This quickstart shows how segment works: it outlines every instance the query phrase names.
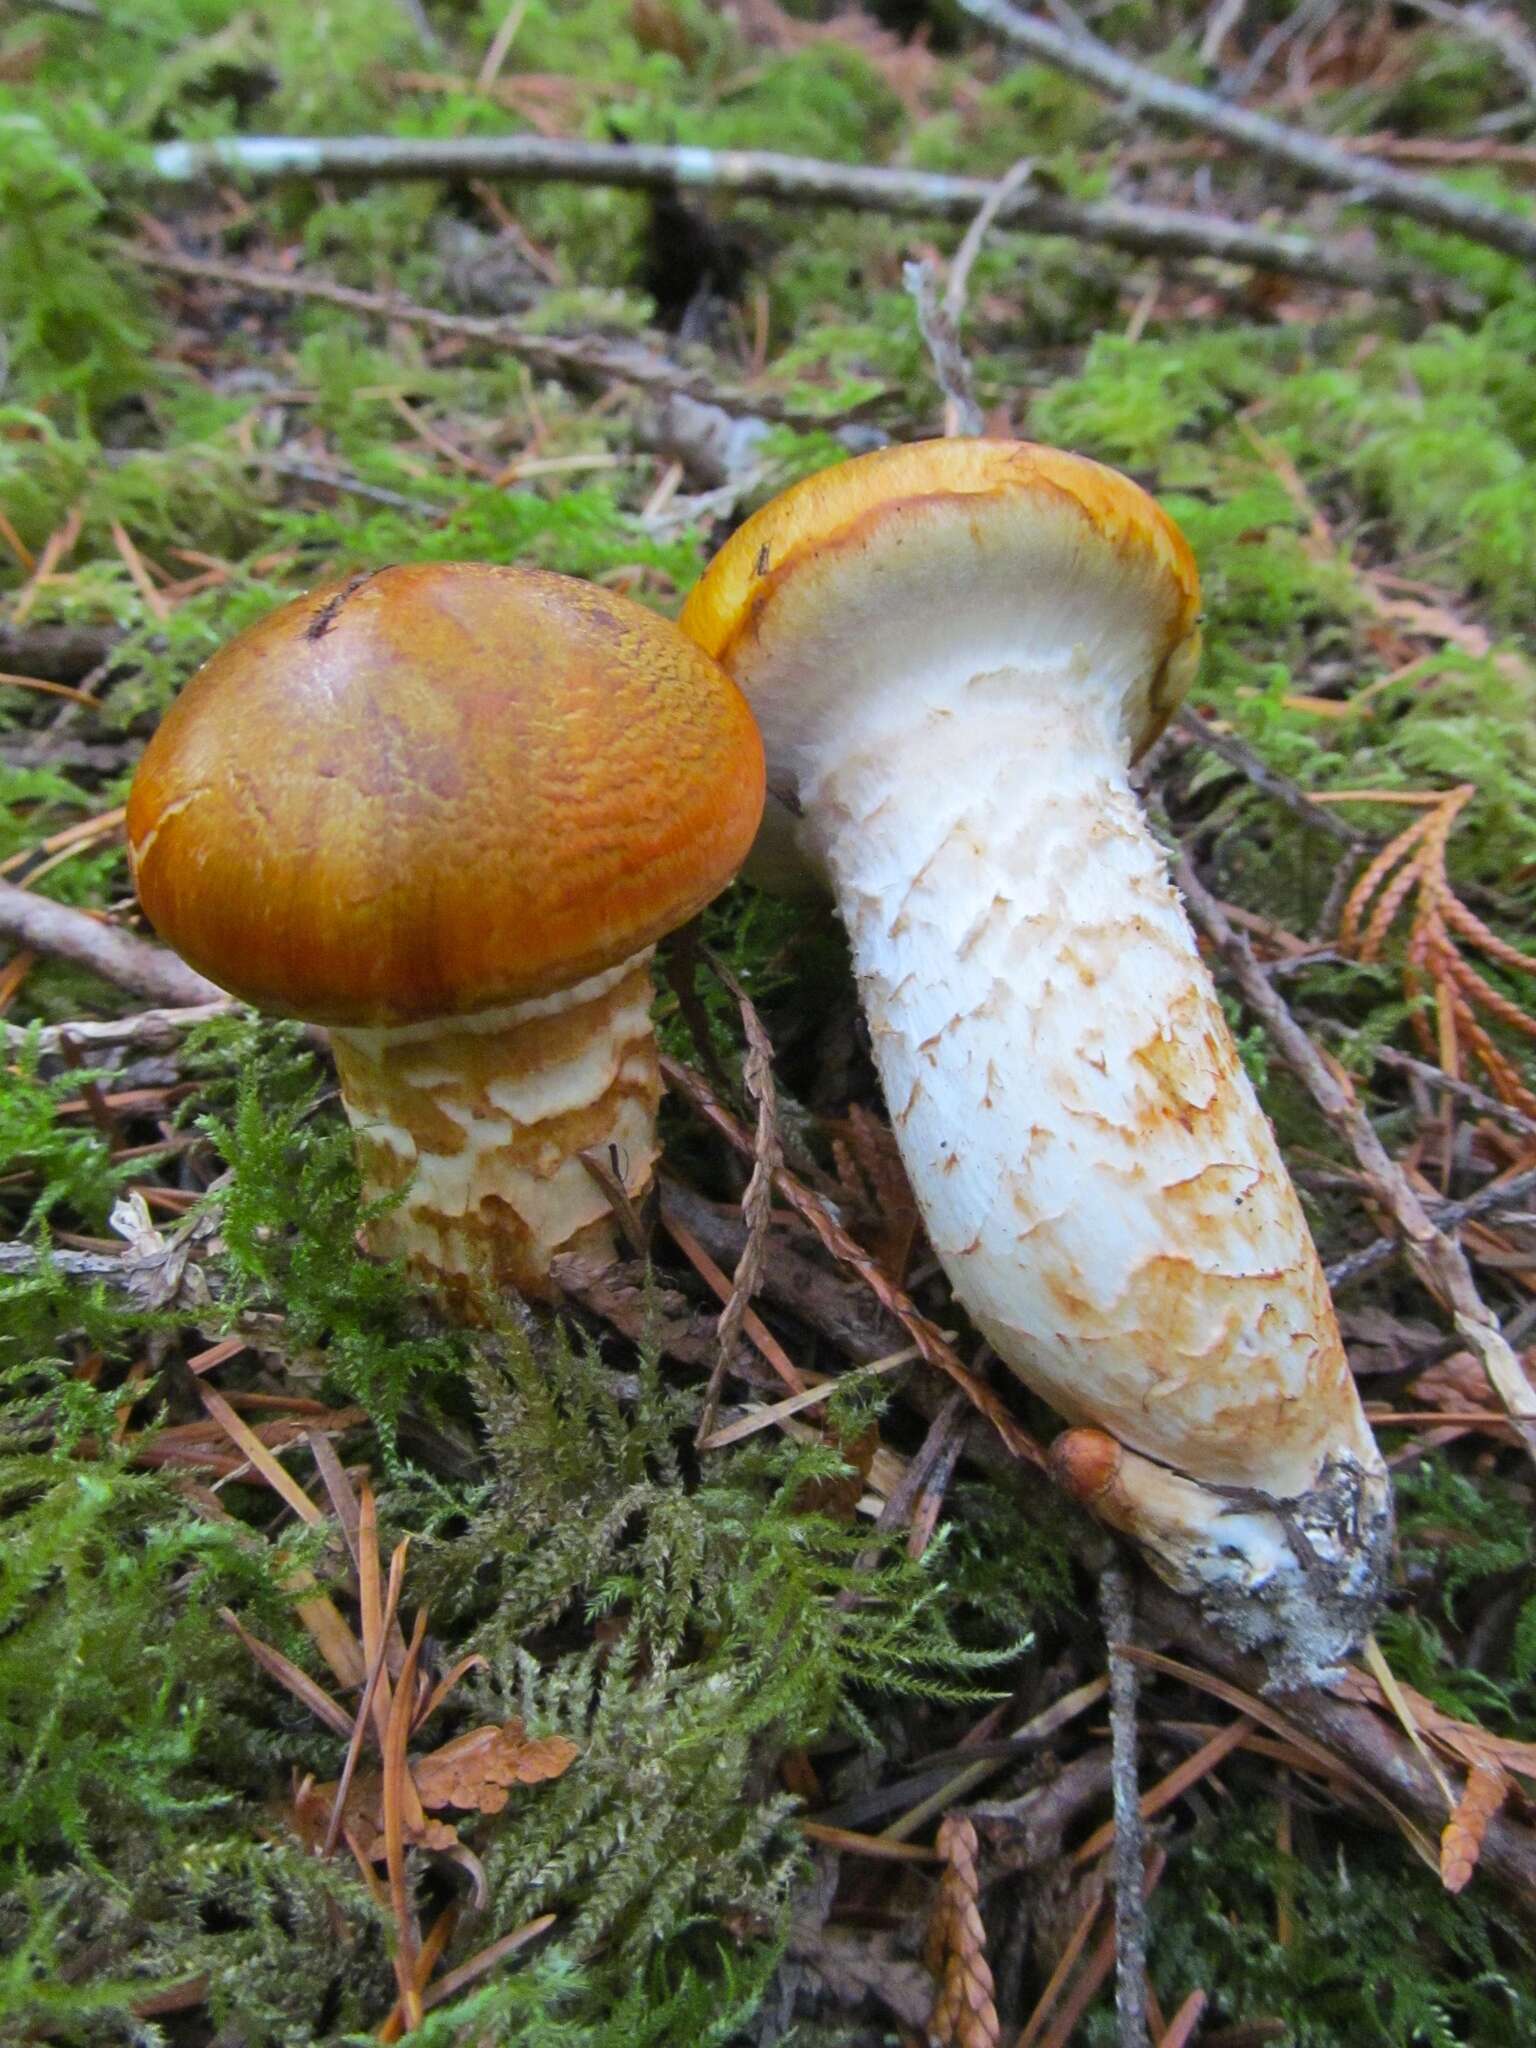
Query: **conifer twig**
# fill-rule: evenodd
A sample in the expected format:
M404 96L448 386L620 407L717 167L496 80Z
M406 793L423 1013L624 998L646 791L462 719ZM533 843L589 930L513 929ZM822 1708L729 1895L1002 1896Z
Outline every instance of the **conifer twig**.
M1236 734L1221 731L1202 716L1192 705L1185 703L1174 722L1178 730L1231 765L1259 790L1281 803L1305 824L1334 838L1352 851L1362 851L1378 843L1354 830L1344 818L1329 807L1315 803L1299 785L1270 766L1259 754Z
M1172 79L1124 55L1084 30L1070 31L1025 12L1009 0L959 0L964 11L1034 57L1132 105L1138 113L1183 124L1223 138L1260 157L1283 164L1324 185L1349 192L1354 201L1493 247L1530 264L1536 263L1536 223L1523 212L1508 212L1434 179L1403 172L1382 161L1340 149L1336 144Z
M156 174L166 182L201 184L234 176L257 184L292 178L488 178L500 181L564 182L667 192L701 190L914 218L970 222L996 191L994 180L898 167L851 165L766 151L716 150L689 145L619 144L521 135L467 138L233 136L212 142L160 144L153 157ZM1302 234L1274 231L1212 214L1118 200L1079 201L1022 185L998 204L994 218L1011 229L1098 243L1153 257L1211 258L1349 288L1393 291L1446 290L1444 279ZM150 267L174 268L180 259L157 262L148 250L127 252Z
M1463 1200L1427 1207L1437 1230L1443 1233L1479 1216L1498 1212L1536 1190L1536 1167L1505 1180L1493 1182ZM1325 1272L1330 1285L1335 1289L1358 1279L1386 1262L1398 1248L1398 1241L1391 1237L1383 1237L1329 1266Z
M1536 1396L1495 1315L1481 1299L1470 1264L1460 1246L1436 1226L1404 1169L1390 1156L1367 1116L1348 1094L1254 958L1246 938L1232 926L1218 902L1201 883L1186 855L1177 864L1177 882L1194 916L1228 964L1248 1004L1260 1018L1281 1055L1305 1085L1323 1116L1350 1146L1361 1169L1392 1218L1410 1266L1420 1280L1449 1310L1456 1332L1481 1361L1494 1395L1536 1461Z

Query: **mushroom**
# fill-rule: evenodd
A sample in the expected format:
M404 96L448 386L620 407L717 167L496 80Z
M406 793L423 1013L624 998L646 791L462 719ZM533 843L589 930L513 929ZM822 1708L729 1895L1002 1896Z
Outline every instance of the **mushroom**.
M400 1197L366 1224L367 1244L455 1294L470 1314L489 1287L548 1293L553 1254L612 1255L611 1203L582 1154L612 1165L632 1196L645 1188L655 1159L659 1071L649 1015L653 946L728 884L753 838L764 792L761 742L739 689L671 623L608 591L539 570L453 563L393 567L328 586L287 605L229 642L190 682L148 745L133 784L126 823L137 894L154 928L206 976L260 1008L328 1026L367 1198Z
M1387 1476L1356 1395L1314 1244L1127 773L1190 688L1200 649L1198 570L1181 532L1139 486L1090 460L1001 440L950 440L877 451L805 480L760 510L722 547L686 604L681 623L742 685L764 731L770 794L764 841L781 876L790 849L830 879L848 933L886 1103L932 1245L965 1309L1001 1358L1074 1424L1057 1459L1069 1488L1144 1545L1156 1567L1292 1679L1325 1671L1366 1629L1391 1535Z

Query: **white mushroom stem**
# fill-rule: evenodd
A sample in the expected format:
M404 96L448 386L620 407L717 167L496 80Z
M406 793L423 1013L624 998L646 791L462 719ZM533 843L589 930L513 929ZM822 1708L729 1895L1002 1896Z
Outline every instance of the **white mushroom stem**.
M501 1288L548 1293L550 1258L559 1251L610 1258L615 1252L610 1200L580 1155L594 1151L636 1195L648 1184L657 1152L655 1118L661 1084L650 1018L652 949L561 993L470 1016L393 1027L334 1029L331 1034L347 1114L354 1128L366 1199L402 1194L400 1201L368 1224L368 1247L381 1257L403 1257L420 1276L460 1294L469 1308Z
M1384 1468L1360 1407L1305 1220L1129 781L1120 678L1097 679L1070 659L1048 667L914 678L902 689L855 696L798 763L804 834L830 871L848 930L887 1104L932 1244L962 1302L998 1354L1071 1421L1095 1425L1125 1447L1111 1488L1077 1487L1143 1543L1170 1582L1201 1594L1250 1640L1278 1639L1277 1672L1314 1676L1352 1644L1374 1591L1390 1521Z

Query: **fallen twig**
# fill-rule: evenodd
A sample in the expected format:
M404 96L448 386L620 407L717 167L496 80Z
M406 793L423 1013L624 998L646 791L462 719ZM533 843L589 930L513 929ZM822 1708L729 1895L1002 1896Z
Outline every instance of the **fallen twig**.
M1374 1191L1393 1218L1412 1269L1431 1293L1448 1307L1457 1333L1479 1358L1496 1398L1536 1460L1536 1399L1517 1356L1478 1291L1471 1267L1462 1249L1433 1222L1403 1168L1390 1156L1365 1113L1353 1101L1255 960L1250 947L1200 881L1187 857L1178 863L1178 883L1193 914L1228 963L1248 1003L1264 1023L1279 1052L1307 1088L1326 1120L1345 1138Z
M1536 1167L1504 1181L1492 1183L1463 1200L1433 1207L1434 1227L1442 1234L1475 1217L1502 1209L1536 1190ZM1331 1287L1336 1289L1363 1276L1386 1262L1398 1248L1396 1238L1382 1238L1342 1259L1325 1269Z
M1296 783L1268 765L1257 752L1237 735L1221 732L1187 703L1175 719L1176 728L1235 768L1259 790L1281 803L1305 824L1332 837L1350 849L1363 852L1378 843L1354 830L1343 817L1328 807L1315 803Z
M0 880L0 938L86 968L105 980L155 1004L176 1008L227 1002L224 992L164 948L139 939L85 913Z
M582 183L667 192L699 189L774 199L787 204L835 206L902 217L969 221L993 198L995 180L902 168L851 165L768 152L651 144L607 144L523 135L447 140L384 136L333 138L239 136L204 144L161 144L152 159L159 178L176 183L212 183L233 174L257 183L289 178L471 178ZM1214 215L1115 200L1079 201L1020 186L999 203L994 218L1011 229L1099 243L1154 257L1209 257L1349 288L1392 290L1445 289L1430 275L1308 236L1262 229Z
M1334 143L1179 82L1125 56L1083 30L1071 32L1022 11L1009 0L959 0L963 10L1033 56L1134 105L1138 113L1186 124L1225 138L1259 156L1285 164L1326 185L1349 192L1353 200L1490 246L1530 263L1536 262L1536 223L1521 213L1507 212L1438 181L1401 171L1386 163L1340 149Z
M975 214L949 265L943 304L950 321L958 329L964 314L971 272L991 229L1010 200L1027 187L1033 176L1033 160L1020 158L996 183Z
M1378 1046L1372 1049L1372 1059L1390 1068L1410 1074L1430 1085L1438 1092L1452 1095L1487 1116L1494 1118L1527 1135L1536 1136L1536 1119L1470 1083L1448 1075L1440 1068L1393 1048Z
M917 325L945 403L944 435L979 435L983 427L982 413L976 398L970 366L961 346L955 320L939 295L934 265L926 260L906 262L903 267L903 282L914 302Z
M790 424L826 424L822 416L782 404L767 393L744 394L720 386L702 373L686 369L639 342L568 337L534 332L512 320L455 313L417 304L388 293L371 292L323 280L131 245L123 245L122 254L145 270L219 285L234 292L325 303L384 322L402 322L442 333L482 341L556 375L575 373L614 379L650 389L687 395L715 405Z
M1479 5L1452 5L1449 0L1405 0L1405 4L1434 21L1493 48L1500 54L1509 70L1522 82L1528 94L1536 96L1536 45L1520 31L1513 16L1492 12Z
M1113 1863L1115 1914L1116 2010L1120 2048L1145 2048L1148 2039L1146 1958L1147 1922L1141 1883L1145 1849L1145 1834L1138 1787L1137 1669L1126 1652L1134 1639L1135 1621L1131 1586L1125 1567L1116 1558L1107 1565L1100 1576L1099 1601L1108 1657L1114 1812Z
M111 1019L79 1019L56 1025L28 1027L0 1023L0 1046L13 1052L34 1038L40 1056L58 1055L66 1045L81 1051L131 1048L144 1053L172 1051L198 1025L242 1007L230 997L183 1007L156 1008Z

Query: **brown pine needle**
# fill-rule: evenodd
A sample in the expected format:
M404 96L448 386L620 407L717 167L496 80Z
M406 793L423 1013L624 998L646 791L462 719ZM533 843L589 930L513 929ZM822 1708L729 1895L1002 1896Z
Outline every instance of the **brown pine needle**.
M425 2009L433 2009L488 1974L498 1964L552 1927L557 1916L547 1912L491 1944L441 1979L423 1998Z
M428 2003L425 1995L431 1975L455 1931L460 1916L458 1907L450 1905L441 1912L423 1942L417 1960L415 1981L418 1991L423 1994L423 2008ZM375 2036L380 2042L391 2043L399 2039L406 2025L399 1999Z
M1099 1880L1091 1889L1088 1899L1027 2022L1017 2038L1014 2048L1034 2048L1063 1990L1092 1931L1104 1901L1104 1884Z
M383 1678L388 1632L397 1612L409 1542L408 1537L400 1542L392 1556L380 1646L370 1661L367 1683L360 1699L322 1850L322 1856L327 1859L332 1855L341 1831L346 1803L374 1704L377 1688Z
M239 1638L259 1665L289 1690L335 1733L349 1739L354 1721L335 1700L280 1652L249 1633L230 1609L219 1609L221 1618Z
M1362 1647L1363 1657L1413 1747L1442 1790L1448 1807L1454 1809L1457 1802L1449 1782L1427 1746L1411 1708L1375 1636L1370 1634Z
M1236 1749L1245 1745L1256 1725L1246 1714L1215 1734L1196 1752L1140 1797L1139 1806L1143 1818L1148 1819L1172 1804L1194 1785L1207 1776ZM1112 1845L1114 1837L1114 1822L1110 1821L1100 1826L1072 1855L1074 1865L1092 1862Z
M426 1610L421 1608L417 1615L404 1666L393 1696L383 1747L383 1828L390 1903L395 1929L394 1965L407 2029L419 2026L423 2013L422 1995L417 1985L416 1970L419 1942L405 1865L405 1826L407 1806L419 1806L410 1783L407 1750L416 1673L426 1630Z
M874 1836L803 1818L798 1823L800 1831L807 1839L843 1852L889 1861L932 1863L943 1860L937 1850L879 1836Z
M0 671L0 685L10 686L54 696L92 708L98 708L96 700L83 690L48 680Z
M1157 2048L1186 2048L1205 2009L1209 1996L1202 1988L1191 1992L1177 2010L1157 2044Z

